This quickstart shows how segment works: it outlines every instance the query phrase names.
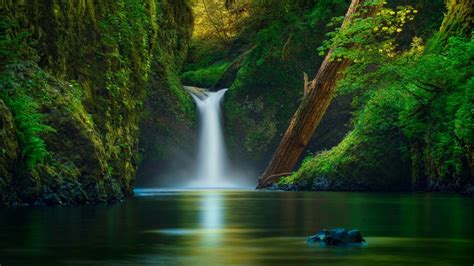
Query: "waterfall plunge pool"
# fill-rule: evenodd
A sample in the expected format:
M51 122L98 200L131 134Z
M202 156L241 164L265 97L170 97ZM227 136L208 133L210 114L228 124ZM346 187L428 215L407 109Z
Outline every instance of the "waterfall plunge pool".
M474 200L458 195L405 193L401 194L329 192L293 192L214 190L168 190L151 192L147 195L134 197L114 205L103 204L99 205L13 208L0 210L0 264L5 265L262 265L445 265L472 265L474 250ZM306 246L306 238L321 228L352 227L361 229L369 245L360 249L342 249L311 247Z

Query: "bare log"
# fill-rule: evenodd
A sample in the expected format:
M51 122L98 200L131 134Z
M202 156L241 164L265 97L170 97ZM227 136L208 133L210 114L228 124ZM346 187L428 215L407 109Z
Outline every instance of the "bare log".
M350 63L349 59L336 60L332 60L331 54L334 52L330 49L316 75L309 85L309 88L305 88L305 95L298 109L292 118L285 134L266 170L259 180L258 188L262 188L267 187L276 182L282 177L281 173L287 173L291 171L297 162L308 143L316 128L320 122L332 99L335 91L337 81L342 78L342 73ZM356 17L366 17L373 16L379 9L380 5L364 5L372 0L353 0L345 16L341 30L345 29L350 21Z

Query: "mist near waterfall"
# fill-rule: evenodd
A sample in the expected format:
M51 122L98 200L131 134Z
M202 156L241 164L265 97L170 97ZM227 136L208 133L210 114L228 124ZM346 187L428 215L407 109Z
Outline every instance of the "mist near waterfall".
M228 156L223 127L224 123L222 113L222 106L226 93L229 89L222 89L216 92L192 87L185 87L195 101L198 114L195 151L191 153L177 148L171 153L172 157L167 162L167 164L151 168L147 172L138 182L138 187L145 187L165 189L247 189L255 187L257 180L257 174L248 167L240 163L231 163Z

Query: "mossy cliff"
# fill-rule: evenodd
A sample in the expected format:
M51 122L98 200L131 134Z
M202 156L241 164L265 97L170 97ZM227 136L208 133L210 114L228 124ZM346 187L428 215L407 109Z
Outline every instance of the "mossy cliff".
M6 202L11 194L11 184L14 178L15 172L17 168L19 157L19 146L18 141L16 137L16 127L15 123L14 118L10 111L3 101L0 100L0 160L0 189L1 193L0 200L2 202Z
M150 130L159 134L166 128L166 132L187 129L192 125L193 109L191 100L181 88L177 73L186 55L186 48L192 27L192 16L186 0L176 1L157 0L141 1L124 0L116 1L13 1L1 0L0 4L2 21L1 73L2 123L1 139L3 156L0 162L0 194L9 196L0 198L2 204L27 203L44 204L77 203L116 200L130 194L141 158L165 149L158 138L148 139ZM174 125L164 126L167 121L172 121ZM175 134L165 135L177 138Z

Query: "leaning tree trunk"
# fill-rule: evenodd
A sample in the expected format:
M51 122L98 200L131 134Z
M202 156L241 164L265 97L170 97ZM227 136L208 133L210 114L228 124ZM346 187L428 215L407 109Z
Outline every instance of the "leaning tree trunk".
M292 118L289 126L283 138L266 170L259 180L258 188L262 188L267 187L278 181L281 176L286 175L292 170L309 141L330 103L333 97L335 90L337 81L342 78L342 73L350 63L349 59L335 60L331 60L332 48L326 56L314 80L308 86L305 81L305 95L298 109ZM364 17L373 16L377 11L380 5L364 5L372 0L353 0L345 16L341 29L342 31L355 16Z

